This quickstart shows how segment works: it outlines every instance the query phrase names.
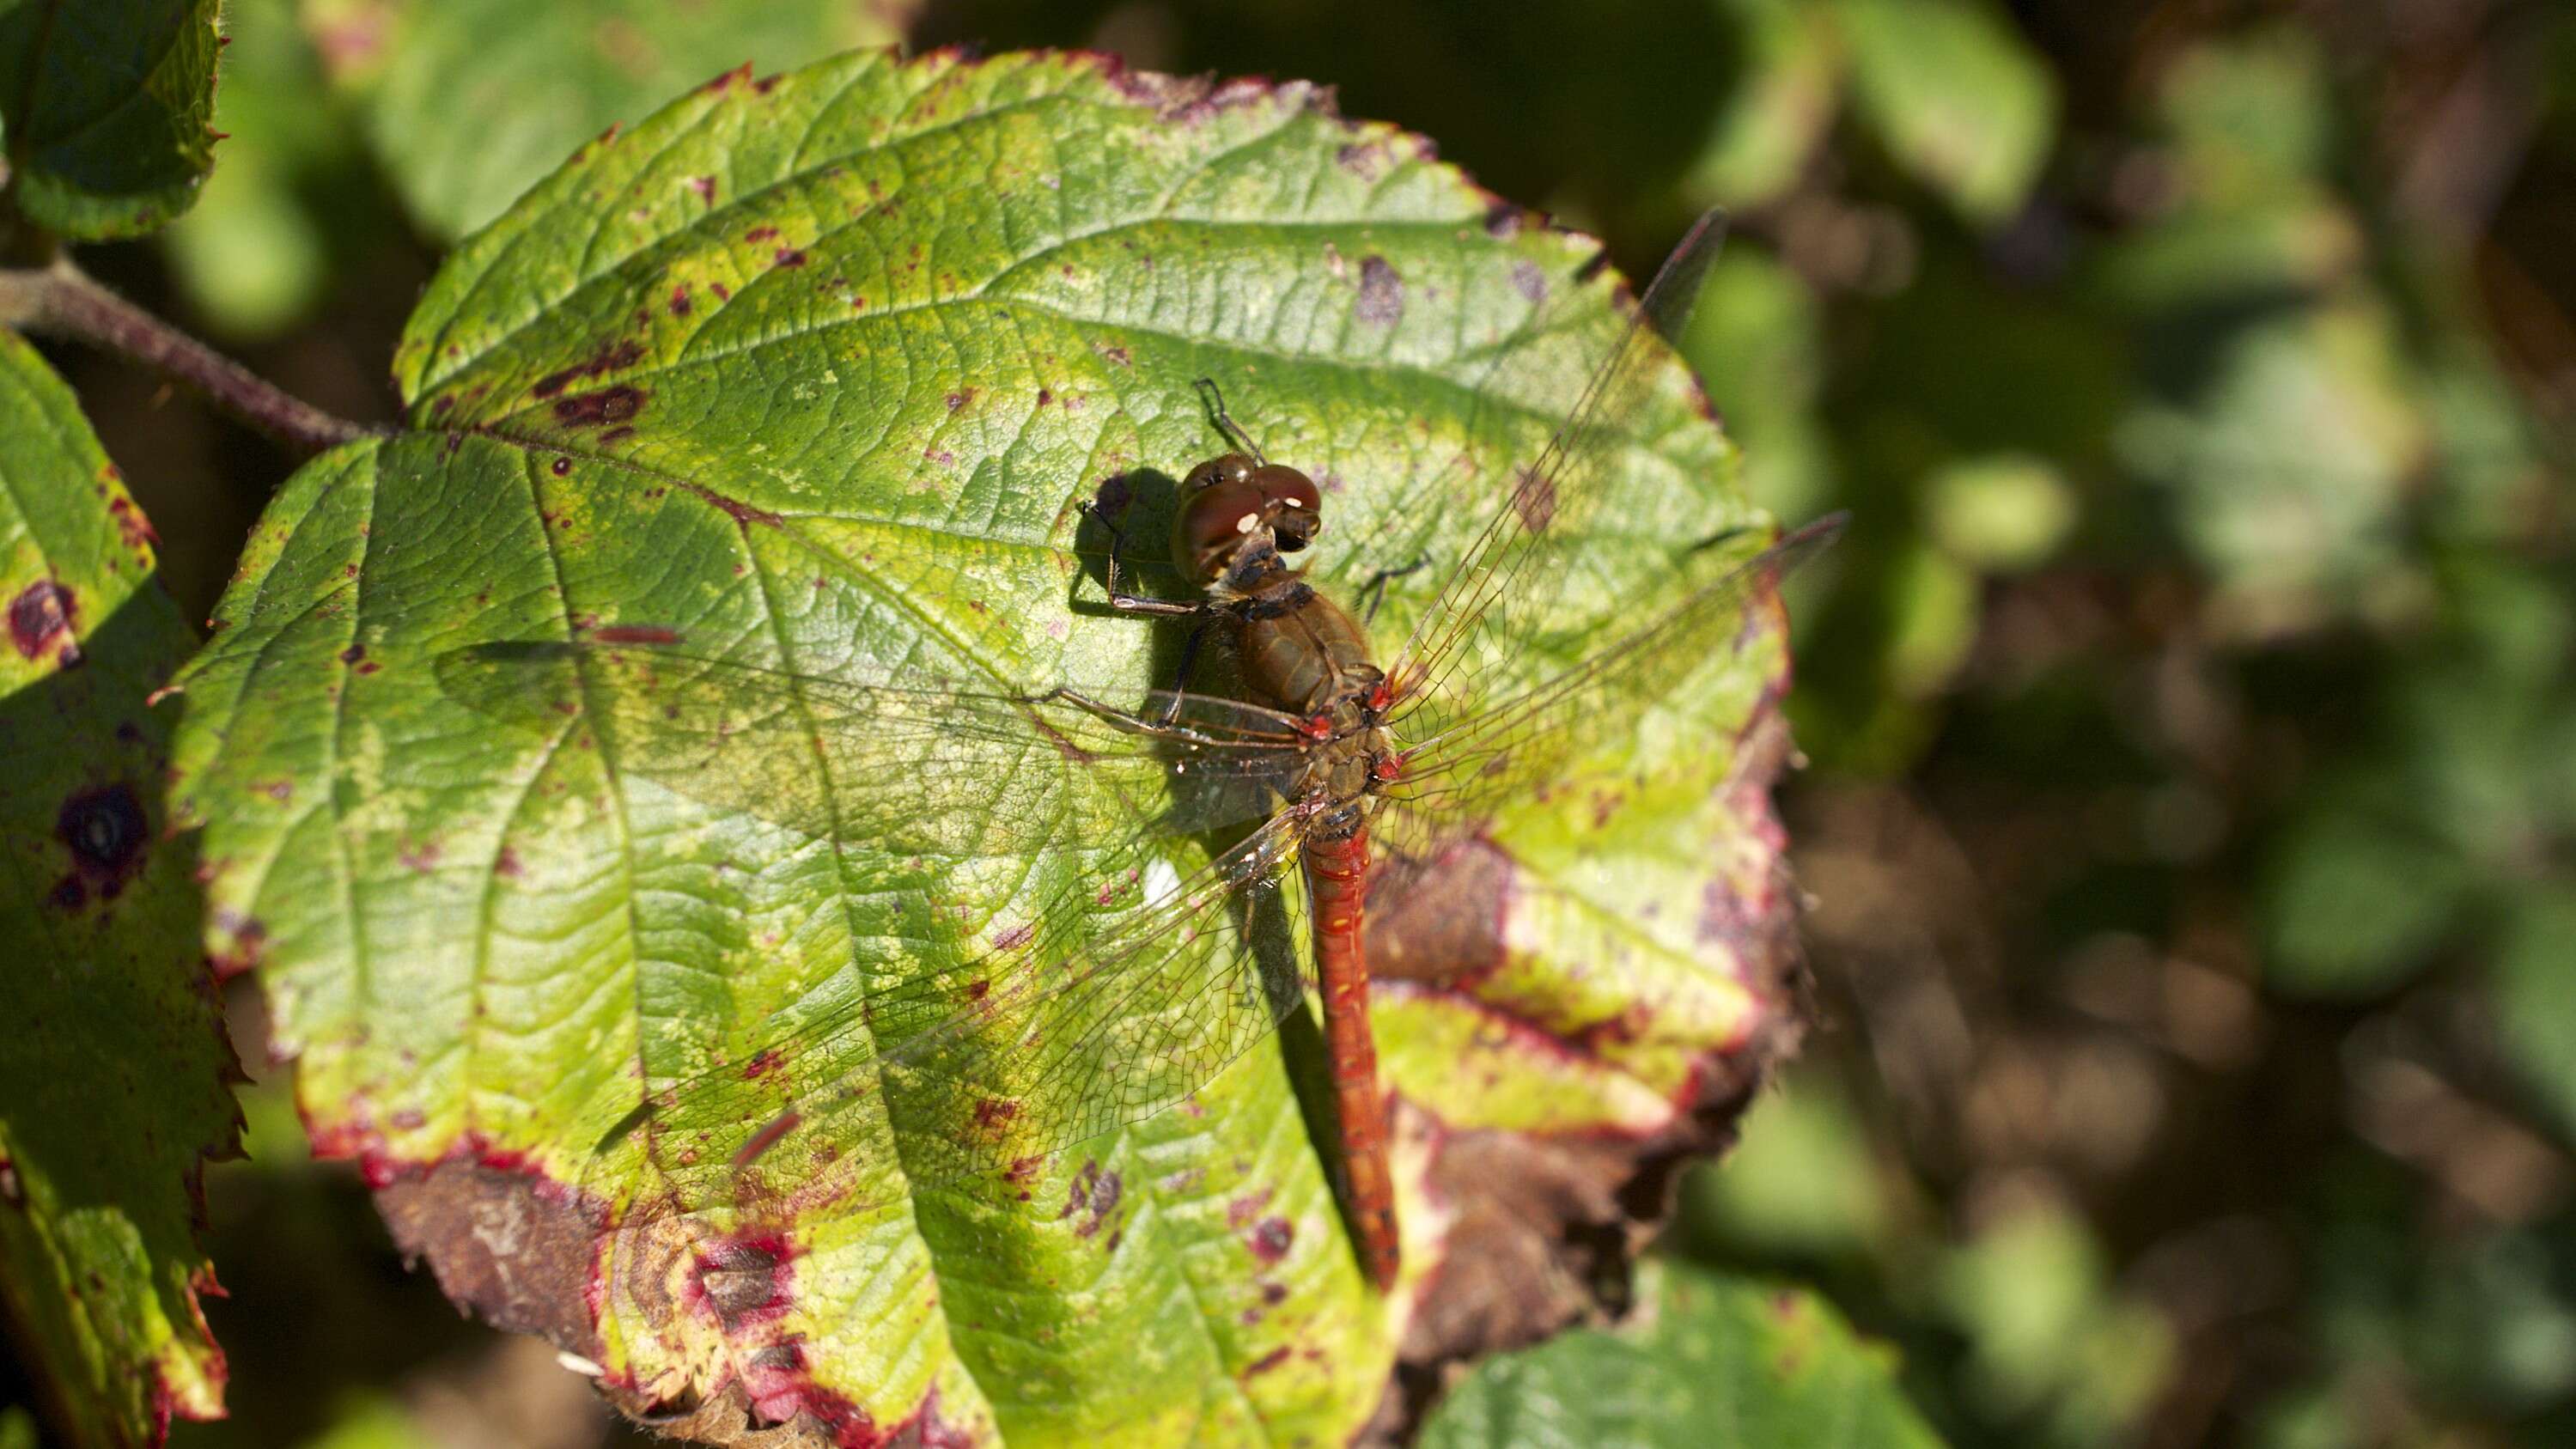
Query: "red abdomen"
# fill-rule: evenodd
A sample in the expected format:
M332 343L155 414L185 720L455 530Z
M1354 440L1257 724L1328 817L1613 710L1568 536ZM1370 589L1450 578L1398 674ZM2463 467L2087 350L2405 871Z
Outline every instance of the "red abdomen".
M1304 847L1304 869L1313 916L1314 945L1324 1005L1325 1028L1348 1187L1346 1198L1366 1268L1381 1291L1393 1285L1400 1259L1387 1140L1385 1101L1379 1085L1368 1007L1368 969L1362 945L1362 911L1369 860L1365 826L1342 838L1309 838Z

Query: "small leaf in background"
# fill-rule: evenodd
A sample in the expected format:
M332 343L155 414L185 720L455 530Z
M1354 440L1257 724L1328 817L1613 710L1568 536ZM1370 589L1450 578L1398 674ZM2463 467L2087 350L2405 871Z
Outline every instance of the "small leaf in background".
M33 222L75 240L115 239L149 234L187 209L211 164L218 0L7 0L0 4L0 133L5 133L11 192L19 210Z
M838 51L899 42L913 5L906 0L774 0L753 6L659 0L310 0L305 13L339 81L355 98L383 167L420 222L435 235L452 241L485 225L576 147L614 124L637 122L674 94L746 63L762 74L784 70Z
M153 537L64 385L23 339L0 332L0 664L0 830L12 878L0 901L0 928L12 944L9 1041L0 1063L0 1285L30 1371L41 1375L77 1443L157 1443L156 1423L221 1415L225 1365L199 1314L198 1295L213 1286L193 1225L206 1159L234 1152L239 1121L228 1088L237 1071L196 941L200 898L187 841L163 832L166 712L144 704L187 655L191 635L154 579Z
M968 1103L954 1080L920 1068L817 1131L834 1167L784 1193L652 1217L672 1174L708 1181L732 1155L598 1145L647 1092L743 1131L848 1068L761 1056L791 1025L829 1011L844 1051L874 1040L857 1011L933 985L952 1000L1032 912L1155 815L1067 767L956 781L872 813L862 740L812 727L711 780L648 738L567 737L557 710L477 710L439 665L470 645L559 641L614 624L679 630L697 648L825 678L895 664L1014 694L1070 680L1122 701L1169 682L1168 637L1097 605L1105 551L1080 507L1118 479L1163 532L1173 479L1219 444L1192 381L1211 375L1266 450L1322 479L1337 538L1311 575L1338 592L1415 556L1455 559L1627 323L1590 242L1527 223L1392 127L1343 121L1310 86L1171 81L1080 56L857 55L771 78L730 73L576 157L450 256L394 360L410 429L321 457L288 481L253 540L215 642L191 670L181 790L205 823L218 952L255 954L318 1149L363 1159L400 1237L445 1264L478 1191L501 1194L550 1225L494 1282L608 1286L475 1306L594 1358L630 1406L687 1397L857 1429L1065 1438L1347 1437L1382 1398L1403 1315L1360 1283L1289 1074L1293 1040L1246 1052L1183 1105L1002 1178L912 1179L957 1142ZM1573 788L1497 810L1509 959L1474 990L1385 992L1376 1018L1395 1089L1447 1123L1524 1125L1534 1073L1566 1063L1592 1092L1544 1104L1594 1176L1605 1144L1693 1132L1707 1063L1758 1049L1789 997L1770 978L1785 910L1758 734L1784 665L1775 630L1752 629L1665 701L1668 769L1622 755ZM1669 350L1657 350L1611 463L1628 508L1598 526L1548 642L1670 600L1689 574L1669 541L1764 525L1737 493L1732 450ZM1430 1203L1509 1193L1525 1176L1429 1142L1403 1168L1417 1270L1478 1252ZM756 1314L700 1309L702 1254L652 1255L722 1217L729 1251L776 1274ZM1016 855L895 848L947 821L1017 813L1056 822L1041 849ZM1375 636L1401 640L1441 573L1390 579ZM779 808L821 777L851 814L820 831ZM1496 690L1532 683L1548 656L1523 646L1477 662ZM1464 1021L1490 1073L1408 1049ZM1536 1155L1553 1149L1535 1130L1454 1134ZM1160 867L1203 862L1207 840L1156 841ZM646 1227L595 1244L611 1209Z
M1699 306L1680 345L1700 375L1731 434L1744 448L1747 495L1780 517L1801 519L1822 511L1832 482L1830 450L1817 425L1816 404L1823 364L1818 301L1805 281L1749 240L1737 240L1711 270Z
M225 48L214 120L227 139L196 206L163 234L162 242L193 309L229 338L269 337L305 320L323 295L332 273L331 228L352 221L390 221L383 209L356 204L369 187L357 165L364 157L347 106L328 90L319 55L297 23L295 0L229 0L223 15Z
M1777 1258L1833 1259L1867 1252L1879 1244L1892 1225L1883 1167L1873 1157L1864 1124L1831 1074L1790 1068L1784 1087L1766 1094L1746 1117L1740 1142L1722 1165L1695 1171L1685 1187L1692 1203L1683 1220Z
M2317 808L2276 846L2274 873L2264 896L2268 921L2267 984L2302 995L2361 996L2388 989L2427 963L2429 951L2457 916L2473 881L2457 854L2406 816L2356 808Z
M1937 1293L1974 1348L1969 1385L1996 1418L2044 1423L2048 1441L2074 1447L2104 1443L2138 1414L2162 1381L2176 1347L2165 1319L2150 1306L2128 1299L2107 1279L2099 1245L2081 1220L2054 1204L2030 1203L2006 1209L1971 1242L1951 1252L1937 1276Z
M1454 1388L1426 1420L1418 1442L1422 1449L1542 1449L1634 1446L1638 1449L1932 1449L1941 1442L1896 1389L1888 1353L1859 1339L1831 1307L1809 1293L1669 1262L1654 1262L1640 1275L1638 1308L1621 1328L1574 1330L1536 1348L1490 1357Z
M2117 441L2122 460L2138 474L2172 488L2177 524L2188 546L2227 590L2215 612L2223 626L2254 639L2309 628L2328 618L2365 610L2396 565L2406 490L2424 464L2430 436L2410 396L2394 320L2373 307L2356 304L2302 310L2230 337L2180 401L2168 406L2144 404L2123 424Z
M1691 190L1706 201L1734 208L1756 208L1782 196L1795 182L1830 126L1840 105L1844 56L1828 16L1800 0L1724 0L1720 7L1735 48L1735 80L1688 180Z
M2495 993L2494 1009L2501 1039L2531 1088L2556 1119L2561 1131L2576 1136L2576 893L2561 887L2537 891L2516 905L2489 971Z
M2322 176L2332 159L2331 109L2322 58L2307 36L2287 29L2256 33L2229 43L2197 46L2179 59L2163 79L2157 101L2184 168L2183 189L2196 205L2218 210L2248 210L2270 206L2285 187L2299 187Z
M1962 460L1940 470L1924 482L1927 530L1949 554L1972 567L1988 573L2027 570L2048 560L2077 521L2077 501L2069 483L2045 458L2009 453Z
M2017 211L2038 175L2054 135L2058 104L2052 80L2000 7L1978 0L1837 0L1832 9L1850 55L1855 104L1898 164L1943 194L1968 220L1991 227Z

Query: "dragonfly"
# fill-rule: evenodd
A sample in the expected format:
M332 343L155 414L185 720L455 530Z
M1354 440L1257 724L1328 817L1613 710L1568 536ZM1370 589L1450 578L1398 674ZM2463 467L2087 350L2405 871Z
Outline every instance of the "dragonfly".
M1072 819L1124 818L1133 827L1083 856L1068 882L941 968L860 990L779 1029L752 1055L652 1089L607 1139L654 1163L661 1187L633 1213L738 1212L848 1178L850 1154L890 1144L875 1123L899 1112L947 1111L950 1129L906 1135L899 1170L913 1190L983 1174L1021 1183L1052 1156L1182 1103L1309 1000L1302 975L1257 928L1286 881L1301 883L1337 1123L1336 1186L1362 1270L1382 1292L1397 1284L1401 1258L1386 1102L1368 1019L1367 903L1388 841L1418 860L1482 829L1503 805L1544 789L1697 670L1741 643L1746 607L1839 533L1839 515L1805 526L1731 566L1706 570L1662 608L1621 615L1573 660L1497 697L1477 666L1525 643L1558 605L1586 541L1625 499L1618 481L1626 426L1656 388L1724 233L1713 212L1673 252L1557 428L1449 561L1400 649L1380 664L1361 620L1290 563L1325 532L1324 494L1306 472L1268 457L1203 379L1208 415L1226 445L1181 480L1172 525L1172 563L1197 595L1163 599L1122 585L1123 532L1105 509L1092 510L1112 537L1104 595L1118 614L1190 623L1178 681L1128 708L1072 683L1036 692L965 685L949 670L862 661L825 673L745 663L673 626L609 624L566 639L475 645L438 661L445 690L486 713L544 730L586 730L618 769L797 831L932 865L1060 846ZM1223 634L1248 698L1188 688L1199 639ZM1686 561L1711 540L1665 540Z

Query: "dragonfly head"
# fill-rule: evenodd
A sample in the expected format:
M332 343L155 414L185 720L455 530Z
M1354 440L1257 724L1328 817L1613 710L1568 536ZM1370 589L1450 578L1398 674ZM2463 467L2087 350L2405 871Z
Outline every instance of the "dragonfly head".
M1186 476L1174 522L1173 555L1176 567L1193 582L1204 585L1224 575L1238 554L1255 545L1266 545L1280 553L1302 551L1322 529L1320 491L1306 474L1286 465L1266 462L1244 453L1229 453L1201 462Z

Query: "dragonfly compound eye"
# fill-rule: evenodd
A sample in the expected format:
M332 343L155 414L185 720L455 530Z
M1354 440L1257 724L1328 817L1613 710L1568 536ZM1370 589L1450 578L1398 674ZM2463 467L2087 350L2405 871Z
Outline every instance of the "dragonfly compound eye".
M1259 488L1250 480L1248 465L1239 475L1214 477L1187 493L1174 520L1173 553L1176 567L1186 576L1201 583L1219 577L1244 540L1265 527L1265 500ZM1203 464L1190 475L1193 483L1222 463L1236 460L1230 457Z
M1322 530L1320 490L1305 473L1285 465L1264 463L1253 470L1250 481L1262 494L1280 550L1292 552L1303 548Z

